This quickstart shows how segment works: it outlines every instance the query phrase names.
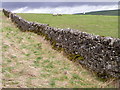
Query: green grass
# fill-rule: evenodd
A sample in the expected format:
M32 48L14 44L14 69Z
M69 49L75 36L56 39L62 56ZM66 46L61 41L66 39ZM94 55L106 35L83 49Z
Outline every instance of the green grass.
M2 65L2 75L3 73L2 79L2 83L4 88L56 88L54 87L61 88L59 87L68 88L88 88L92 87L95 88L99 88L103 86L106 87L104 88L114 87L113 85L105 86L104 85L107 83L99 80L98 80L96 76L91 74L92 73L88 71L83 68L79 65L77 65L71 61L66 58L63 54L52 49L50 43L44 40L44 38L34 33L30 32L22 32L17 28L15 26L9 19L4 16L2 18L3 23L2 24L2 35L3 39L2 44L2 60L3 58Z
M78 30L83 31L94 34L104 36L118 37L118 16L109 16L93 15L69 15L57 16L53 16L50 14L31 14L27 13L27 14L20 13L17 15L19 15L23 18L29 21L32 21L42 23L49 24L51 26L62 28L70 28Z

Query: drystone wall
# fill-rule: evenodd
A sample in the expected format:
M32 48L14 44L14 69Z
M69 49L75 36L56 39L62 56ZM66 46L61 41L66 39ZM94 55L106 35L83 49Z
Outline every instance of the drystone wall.
M48 26L50 25L37 23L27 21L23 19L15 14L3 9L3 11L4 15L11 19L13 23L15 23L18 28L22 31L29 31L34 32L38 34L43 35L50 41L53 46L59 49L63 49L66 54L72 59L76 60L82 65L86 67L94 72L99 76L102 78L106 78L110 77L120 79L120 40L119 38L103 37L96 35L89 34L84 32L81 32L77 30L67 29L61 29Z

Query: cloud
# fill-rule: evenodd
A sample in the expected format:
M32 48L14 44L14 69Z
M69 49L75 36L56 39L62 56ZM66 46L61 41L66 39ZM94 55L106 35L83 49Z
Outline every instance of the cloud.
M28 7L24 7L22 8L16 9L11 12L20 13L25 13L25 9L26 11L28 8Z
M111 10L118 9L118 5L97 5L99 6L91 5L80 5L82 6L77 6L69 7L65 6L63 7L64 6L58 7L44 7L36 8L32 9L34 8L25 7L13 10L12 11L12 12L17 13L56 13L67 14L80 13L94 11L107 10Z
M119 0L2 0L2 2L119 2Z

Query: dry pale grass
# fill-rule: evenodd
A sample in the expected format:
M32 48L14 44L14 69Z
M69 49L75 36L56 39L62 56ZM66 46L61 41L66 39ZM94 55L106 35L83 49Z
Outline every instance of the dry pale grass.
M65 57L61 51L61 53L51 48L51 46L48 41L44 40L44 37L42 37L30 32L22 32L13 25L9 19L4 16L1 18L3 19L2 32L3 37L2 46L3 50L2 55L3 59L2 64L2 73L3 77L2 82L4 88L28 88L32 87L41 88L49 88L54 87L63 88L61 87L68 88L99 88L104 86L105 88L108 87L113 87L110 85L104 85L107 83L97 79L97 78L88 71L83 68L79 65L77 65Z
M0 87L2 87L2 65L1 67L2 61L2 33L0 32ZM1 31L2 25L2 16L0 12L0 29Z

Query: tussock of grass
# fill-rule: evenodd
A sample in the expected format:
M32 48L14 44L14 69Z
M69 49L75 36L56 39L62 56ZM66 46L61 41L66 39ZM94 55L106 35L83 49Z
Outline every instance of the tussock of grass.
M10 20L3 16L2 34L3 34L2 48L3 48L2 56L3 58L2 67L3 81L2 79L3 86L1 87L8 88L27 88L25 87L32 88L51 88L55 87L72 88L91 88L89 87L97 88L102 87L106 82L99 81L94 75L91 75L91 73L84 69L79 65L77 65L65 57L61 51L61 53L56 51L52 49L50 44L49 42L44 40L44 38L33 33L29 32L22 32L13 25L10 21ZM109 85L107 86L103 86L107 88L114 86Z

